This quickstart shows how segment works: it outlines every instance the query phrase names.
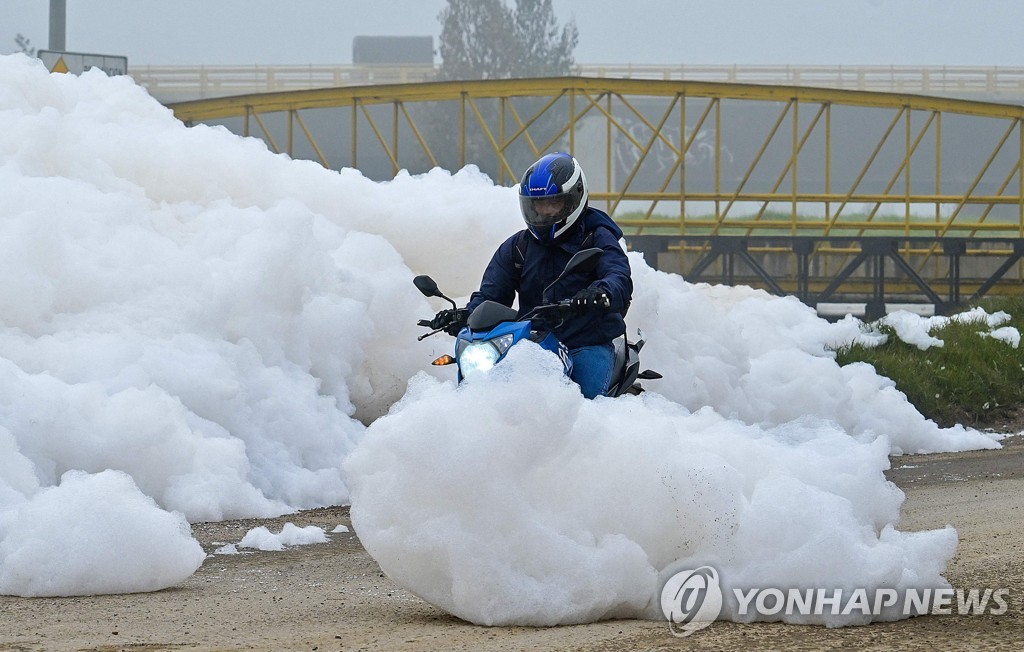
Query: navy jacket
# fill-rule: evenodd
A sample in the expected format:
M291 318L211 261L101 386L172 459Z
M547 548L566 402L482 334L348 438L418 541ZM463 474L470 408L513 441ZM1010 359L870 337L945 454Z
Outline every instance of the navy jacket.
M485 300L492 300L511 307L518 292L520 316L539 305L570 298L580 290L592 285L610 296L610 308L606 311L592 311L566 321L554 334L570 349L609 342L625 332L624 317L631 301L632 285L628 260L619 243L622 231L605 212L589 207L580 217L577 228L556 244L545 245L528 233L522 240L525 250L521 271L517 267L516 243L521 232L514 234L500 245L485 270L479 291L473 293L467 306L470 311ZM602 248L606 252L593 272L572 274L552 288L545 302L542 292L561 272L573 254L580 250L589 232L595 233L589 246Z

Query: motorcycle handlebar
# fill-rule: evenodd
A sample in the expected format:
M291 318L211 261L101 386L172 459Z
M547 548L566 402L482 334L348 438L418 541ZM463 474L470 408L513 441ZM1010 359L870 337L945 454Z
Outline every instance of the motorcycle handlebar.
M440 328L438 329L433 330L430 332L422 335L418 337L417 336L417 341L421 341L426 338L433 335L443 331L444 329L445 328Z
M416 338L419 342L426 338L440 332L444 330L444 327L438 328L431 331ZM418 320L417 325L424 327L431 328L432 324L431 320L424 320L420 319L422 320Z
M570 305L571 301L568 299L552 304L546 304L537 306L526 315L522 319L565 319L573 316L576 312L574 308Z
M522 319L551 319L564 320L570 318L579 314L578 309L571 305L571 299L566 299L556 303L537 306L526 315ZM607 309L610 307L610 298L605 294L600 296L598 308ZM431 320L421 320L417 321L418 326L431 328ZM439 328L417 338L420 340L443 330L445 328Z
M537 313L552 312L564 316L570 317L579 314L579 309L571 305L572 299L566 299L554 304L547 304L536 307L531 313L532 316ZM597 305L586 308L583 310L591 310L595 309L606 310L610 308L610 297L606 294L601 294L597 301Z

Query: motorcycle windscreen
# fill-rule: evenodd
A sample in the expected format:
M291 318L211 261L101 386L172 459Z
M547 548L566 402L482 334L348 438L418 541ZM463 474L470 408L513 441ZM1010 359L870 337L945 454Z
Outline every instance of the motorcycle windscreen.
M499 303L488 300L482 303L474 309L469 318L467 324L470 329L475 332L489 330L501 323L511 321L516 321L518 313L514 309Z

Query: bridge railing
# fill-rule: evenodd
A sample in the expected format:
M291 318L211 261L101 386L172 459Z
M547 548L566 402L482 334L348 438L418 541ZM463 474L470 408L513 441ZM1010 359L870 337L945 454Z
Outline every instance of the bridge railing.
M638 79L686 80L737 83L808 86L882 92L972 96L1005 94L1024 97L1024 67L944 66L860 66L802 65L667 65L651 66L596 64L578 66L578 75L586 76Z
M177 101L257 93L280 92L355 85L409 83L432 81L436 76L436 68L432 66L391 65L357 66L296 65L252 66L227 65L219 66L146 66L131 66L128 73L152 95L162 101Z
M949 66L689 65L579 64L573 74L584 77L678 81L696 81L825 87L867 91L956 96L969 98L1002 96L1024 100L1024 67ZM349 85L407 83L438 80L438 67L431 65L270 65L172 66L130 66L129 74L155 97L164 101L179 101L232 95L303 90Z

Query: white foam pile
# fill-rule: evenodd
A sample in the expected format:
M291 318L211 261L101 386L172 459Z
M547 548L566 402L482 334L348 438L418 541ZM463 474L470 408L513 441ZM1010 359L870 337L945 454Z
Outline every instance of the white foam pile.
M239 548L254 549L264 551L281 551L290 547L329 542L327 535L323 528L315 526L298 526L291 522L286 522L279 533L275 533L265 526L259 526L249 529L239 542L233 543L220 544L213 554L222 554L229 555L240 554ZM344 532L348 530L337 529L346 527L340 524L331 532Z
M454 391L449 385L421 375L392 414L377 421L347 463L353 494L352 519L363 544L387 573L443 609L476 623L550 625L619 617L657 617L650 604L661 571L677 563L690 568L712 563L729 586L884 588L945 585L939 574L957 546L954 529L908 534L894 530L903 494L884 479L888 448L885 438L862 444L827 419L808 417L772 426L747 425L706 408L693 412L656 394L588 402L559 373L558 360L533 346L519 348L490 374ZM846 625L855 619L825 615L821 622Z
M149 591L178 583L191 575L201 564L205 555L182 515L161 510L151 498L142 494L128 474L109 470L93 474L77 471L67 471L58 486L41 488L15 510L0 512L0 586L2 593L25 596L60 596L81 594L86 586L89 593L128 593Z
M1019 348L1020 332L1014 327L1001 325L1010 320L1011 316L1001 310L989 315L980 306L954 315L924 317L905 311L897 311L887 315L865 327L861 336L857 341L868 346L876 345L886 342L887 336L880 331L882 326L889 326L901 340L922 350L933 347L943 347L945 342L931 333L935 330L940 329L952 322L975 325L982 330L977 331L979 336L997 339L1015 348Z
M248 531L237 545L243 548L252 548L265 551L278 551L283 550L287 547L324 543L328 541L327 535L322 528L313 525L301 527L289 522L283 526L281 531L275 534L264 526L255 527Z
M125 77L49 75L38 62L15 55L0 58L0 268L6 286L0 297L0 594L82 594L158 589L182 581L202 562L182 522L271 515L351 500L354 529L387 574L426 599L472 622L550 624L652 614L662 570L679 561L717 562L725 584L761 581L897 587L943 585L941 573L957 542L952 529L907 535L896 530L902 494L882 477L889 452L949 451L998 446L993 437L960 427L943 429L921 417L889 381L865 365L837 366L828 347L862 336L859 321L827 323L799 302L748 289L695 285L652 269L631 253L636 291L628 322L648 337L643 362L666 376L641 397L586 402L541 352L524 346L490 376L456 389L449 368L420 372L451 344L443 335L418 343L415 322L440 308L417 294L413 274L430 273L450 296L468 296L496 245L521 224L513 189L498 187L472 168L372 183L354 170L335 171L267 152L262 143L203 126L187 128ZM103 536L121 542L116 568L78 552ZM154 576L132 570L157 565Z

